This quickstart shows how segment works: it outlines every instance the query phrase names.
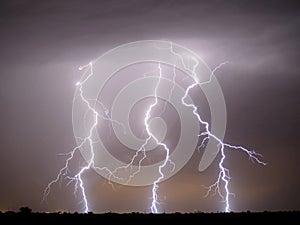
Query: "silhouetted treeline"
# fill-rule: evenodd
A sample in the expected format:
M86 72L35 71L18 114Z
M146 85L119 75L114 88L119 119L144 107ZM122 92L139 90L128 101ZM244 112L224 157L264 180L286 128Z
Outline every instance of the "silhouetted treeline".
M0 212L0 224L30 224L34 223L45 224L103 224L137 224L141 225L146 224L164 224L168 225L175 224L214 224L218 223L222 224L257 224L268 223L266 224L274 223L279 224L277 223L299 224L300 220L300 211L264 212L249 212L251 211L236 213L205 213L201 212L189 213L167 213L157 214L135 213L137 212L120 214L118 213L113 213L95 214L91 212L86 214L61 212L53 213L47 213L33 212L29 207L21 207L19 212L8 211L6 212Z

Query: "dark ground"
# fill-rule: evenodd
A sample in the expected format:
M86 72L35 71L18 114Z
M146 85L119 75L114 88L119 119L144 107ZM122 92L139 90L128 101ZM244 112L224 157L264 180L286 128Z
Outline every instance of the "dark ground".
M144 214L140 213L122 214L113 213L97 214L90 213L86 214L70 213L39 213L21 212L17 213L11 212L0 213L0 224L56 224L132 224L168 224L166 225L175 224L260 224L264 223L268 224L272 223L279 224L299 224L300 215L300 211L289 211L285 212L252 212L230 213L191 213L183 214L179 213L165 214Z

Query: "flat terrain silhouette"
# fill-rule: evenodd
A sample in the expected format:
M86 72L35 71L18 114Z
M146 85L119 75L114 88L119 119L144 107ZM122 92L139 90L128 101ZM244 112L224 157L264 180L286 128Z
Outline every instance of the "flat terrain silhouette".
M258 212L222 213L204 213L200 212L194 213L164 213L160 214L130 213L118 214L120 213L111 213L95 214L91 212L86 214L74 213L61 213L63 212L55 213L33 213L29 207L22 207L18 213L10 211L0 213L0 224L30 224L34 223L45 224L120 224L168 224L166 225L175 224L214 224L218 223L223 224L258 224L265 223L269 224L273 222L277 224L282 222L290 224L299 224L300 215L300 211L264 212Z

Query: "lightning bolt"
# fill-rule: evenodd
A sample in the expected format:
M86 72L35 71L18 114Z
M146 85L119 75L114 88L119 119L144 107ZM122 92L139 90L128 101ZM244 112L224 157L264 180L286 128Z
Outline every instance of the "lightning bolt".
M221 153L221 158L218 165L219 169L218 177L215 183L209 186L206 196L213 190L221 197L225 204L225 212L230 212L230 201L229 197L232 193L229 190L229 185L230 177L229 170L223 165L226 159L225 148L243 151L243 152L247 154L251 160L263 165L267 164L259 159L262 155L255 152L256 151L251 151L241 146L232 145L225 143L219 138L217 136L210 132L210 127L208 122L204 121L201 117L198 112L198 108L193 104L187 103L186 99L190 91L195 87L203 85L210 83L215 72L219 69L229 61L223 62L216 67L212 70L208 80L207 81L199 82L196 72L197 66L199 65L199 61L194 57L191 59L195 62L191 70L187 65L186 65L182 56L174 51L172 42L170 42L170 49L171 53L179 57L184 68L190 72L191 72L194 82L190 85L186 89L185 93L181 99L183 105L192 109L192 112L199 122L200 124L204 125L205 131L197 136L206 136L199 147L203 147L206 141L211 138L217 141L217 145L218 149ZM222 194L220 186L222 182L224 183L223 187L225 191L225 194Z
M126 169L132 166L135 160L141 152L142 158L138 162L138 169L131 174L127 180L127 184L136 174L140 173L142 161L146 158L146 146L152 138L156 142L157 146L161 146L165 150L166 154L162 164L158 167L159 177L153 182L152 191L152 201L150 209L152 213L158 213L157 205L159 204L158 200L158 196L157 192L159 187L159 183L164 177L163 169L169 162L173 166L172 171L175 169L175 164L170 159L170 151L166 144L160 142L156 136L151 132L150 128L149 121L151 117L151 112L158 103L157 90L159 86L162 75L162 70L160 62L158 65L159 74L158 81L155 87L154 92L154 103L150 104L145 114L144 120L144 124L147 135L145 142L141 146L136 152L129 163L125 166L119 167L112 171L111 176L113 176L118 170L122 169ZM173 77L173 82L175 82L175 74ZM173 86L171 92L174 88ZM110 181L110 176L109 179Z
M167 164L168 162L173 165L173 171L175 167L175 165L170 159L170 151L166 144L160 142L150 130L148 122L151 116L151 110L156 106L158 102L157 91L158 88L160 83L160 79L162 78L162 71L160 62L158 66L159 70L159 78L156 86L154 92L155 101L151 104L146 112L146 115L144 121L147 133L150 137L154 139L157 145L163 147L166 153L163 163L158 167L160 176L154 181L152 188L152 197L151 212L154 213L158 213L157 205L159 205L157 192L159 187L159 183L164 177L162 170Z
M55 179L50 182L46 187L43 193L43 201L46 201L49 194L50 194L52 185L65 179L69 180L68 185L72 182L75 182L74 195L80 190L82 197L83 206L83 210L86 214L89 210L89 207L85 188L84 183L82 177L85 171L92 169L106 170L109 174L113 174L109 169L105 167L101 168L99 167L95 167L94 162L94 158L95 154L93 145L94 143L92 138L98 124L98 117L108 120L112 122L115 122L122 126L118 121L113 120L109 117L108 112L105 106L100 102L99 103L104 109L106 117L100 115L92 105L90 101L84 97L84 94L82 88L85 83L93 74L93 65L91 61L89 64L80 67L79 70L85 69L84 75L89 73L86 78L82 81L76 83L76 85L79 89L79 96L86 105L88 110L92 112L94 121L90 128L87 137L83 138L80 144L74 148L71 152L67 153L68 157L65 161L64 167L61 168ZM75 153L81 149L82 149L85 144L88 144L91 155L90 159L87 161L87 165L81 168L79 172L73 176L69 176L69 165L71 161L74 157Z

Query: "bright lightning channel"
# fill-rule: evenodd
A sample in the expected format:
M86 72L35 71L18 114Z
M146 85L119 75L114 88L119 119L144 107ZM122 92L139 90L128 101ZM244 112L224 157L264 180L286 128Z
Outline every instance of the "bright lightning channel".
M127 179L127 183L137 174L141 171L141 165L142 161L146 158L146 146L152 138L156 143L157 145L163 147L166 153L165 157L162 163L158 169L159 173L159 177L153 182L152 191L152 201L150 209L152 213L158 213L158 196L157 192L159 187L159 182L164 178L163 167L164 169L169 162L172 166L172 172L175 168L175 165L173 161L171 161L170 156L170 151L166 144L159 141L157 137L151 132L150 128L149 121L151 117L151 112L158 103L157 90L160 84L160 80L162 79L162 70L160 62L158 65L159 74L158 81L155 87L154 92L154 103L150 104L146 112L144 120L144 124L146 131L148 137L147 137L145 141L141 146L136 152L129 163L124 166L116 168L115 170L111 172L110 176L115 175L116 172L121 169L126 169L132 166L139 153L142 153L142 157L138 163L138 169L134 173L130 174L129 178ZM173 82L175 82L175 75L173 77ZM174 87L170 90L173 91ZM175 67L173 72L175 73Z
M82 196L82 201L84 206L83 210L85 213L89 212L89 207L85 188L84 183L82 179L82 176L84 172L93 168L101 170L106 170L110 174L112 173L108 168L104 167L103 168L95 167L94 162L94 149L92 137L96 130L98 123L98 117L108 120L112 122L116 122L121 125L118 121L112 120L108 115L108 113L104 105L100 103L104 109L106 117L101 116L91 104L84 96L82 88L85 83L93 74L93 65L91 61L89 64L80 67L79 70L86 70L84 74L89 73L86 78L82 81L75 83L79 88L79 95L81 99L86 105L89 111L93 112L93 117L94 121L88 132L88 136L82 139L81 143L77 146L70 152L65 155L70 155L65 161L64 167L60 170L55 179L50 182L46 187L44 191L43 197L43 201L46 201L49 194L50 194L51 188L55 183L60 182L65 178L65 179L69 180L68 184L75 181L74 196L78 191L80 189ZM82 167L78 173L74 176L68 175L69 169L69 165L70 161L74 158L74 154L86 144L88 144L91 155L90 159L88 161L86 166Z
M227 61L220 64L212 70L209 79L200 83L197 77L196 70L200 62L194 57L191 59L195 62L191 70L186 65L182 56L174 51L172 42L170 42L170 49L171 53L179 57L185 69L191 72L194 83L188 86L185 93L181 99L182 104L192 109L193 114L195 115L197 119L205 128L205 132L202 132L199 136L206 136L201 143L200 147L204 146L205 141L211 138L216 140L218 144L217 145L218 149L221 153L221 158L218 165L219 167L219 173L216 182L211 185L207 188L208 190L206 196L213 190L218 193L220 197L221 197L225 204L225 212L230 212L230 201L229 197L232 193L229 190L229 185L230 177L229 170L224 166L225 158L226 160L225 147L230 149L239 150L244 152L248 155L251 160L263 165L267 165L258 158L262 156L254 151L251 151L241 146L236 146L225 143L222 140L212 133L210 131L209 123L203 120L199 114L197 106L191 103L187 103L186 100L190 90L199 85L204 85L210 83L215 72L219 69L224 65L228 63ZM222 181L224 184L225 196L222 194L220 186Z
M132 157L130 162L126 165L121 167L117 167L114 171L108 171L109 175L108 179L111 180L111 175L118 179L122 179L115 175L119 169L127 169L132 166L135 160L141 152L143 157L138 161L138 169L128 176L130 177L126 180L128 184L134 176L140 172L141 168L142 161L146 158L146 146L152 138L156 143L157 145L163 147L166 153L163 163L159 166L158 170L160 175L153 183L152 190L152 201L150 209L152 213L158 213L158 205L159 205L157 192L159 187L159 183L164 177L163 168L165 168L168 163L173 166L172 171L175 169L175 165L173 161L171 161L170 156L170 150L166 144L158 140L158 138L151 132L150 128L149 121L151 117L151 112L154 107L158 104L157 90L160 84L160 80L162 79L162 70L160 62L158 65L159 74L158 81L155 87L154 92L154 103L150 104L145 114L144 123L146 130L148 136L145 141ZM174 86L175 82L176 75L175 66L174 67L173 84ZM173 86L171 90L169 98L171 97L174 87ZM82 189L84 192L84 188L82 184Z
M154 213L158 213L157 205L159 204L158 201L158 197L157 192L159 187L159 183L164 177L162 170L167 164L168 162L172 164L173 165L173 169L175 168L175 164L170 160L170 151L166 144L159 141L155 136L150 130L148 122L151 116L151 112L152 108L156 106L158 102L157 91L158 88L162 77L162 71L160 63L159 62L158 68L159 66L159 78L156 86L154 92L155 101L149 107L146 113L146 115L144 121L146 129L147 132L149 136L153 138L157 144L158 145L163 147L166 152L165 158L163 162L159 167L159 172L160 176L154 181L152 189L152 197L151 212Z

